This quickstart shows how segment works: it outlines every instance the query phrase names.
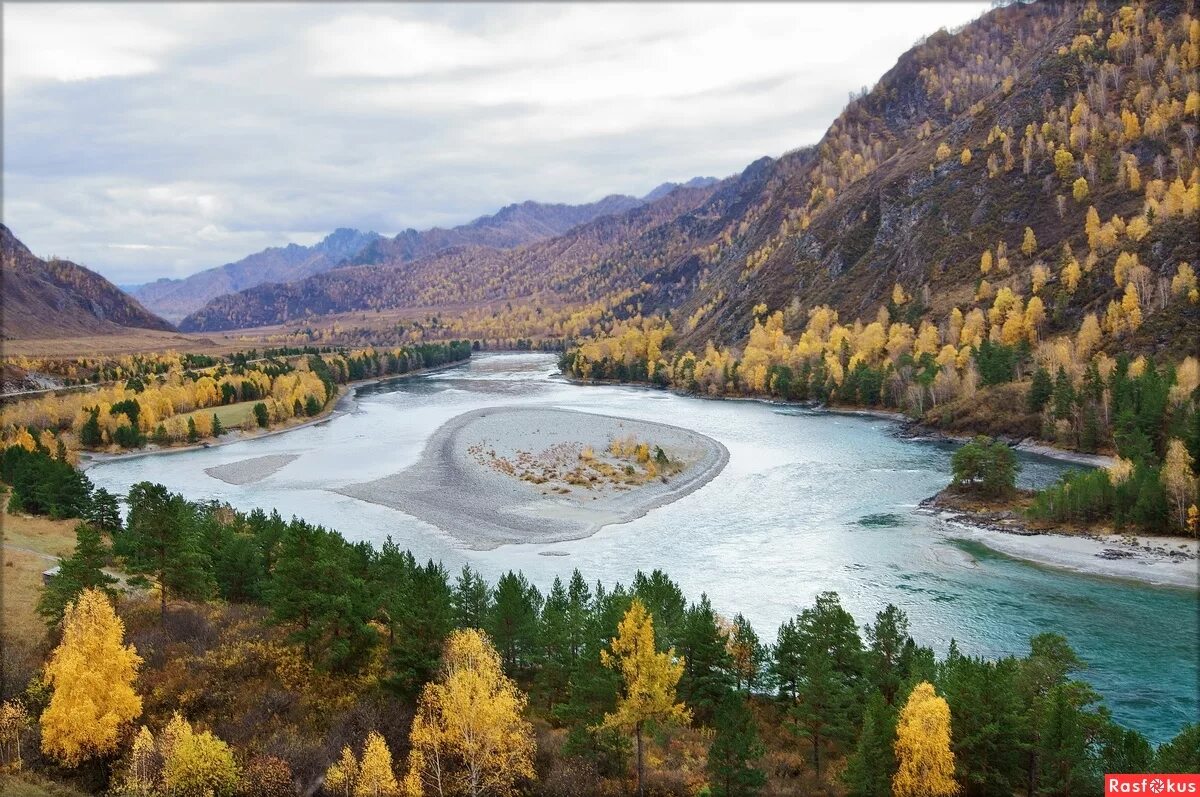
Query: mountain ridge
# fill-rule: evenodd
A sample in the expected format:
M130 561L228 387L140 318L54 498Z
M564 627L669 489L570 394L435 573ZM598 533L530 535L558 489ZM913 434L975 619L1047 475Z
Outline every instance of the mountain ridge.
M80 265L62 259L44 260L37 257L4 225L0 223L0 281L3 289L1 338L10 340L118 333L133 328L174 332L174 327L153 314L102 276Z

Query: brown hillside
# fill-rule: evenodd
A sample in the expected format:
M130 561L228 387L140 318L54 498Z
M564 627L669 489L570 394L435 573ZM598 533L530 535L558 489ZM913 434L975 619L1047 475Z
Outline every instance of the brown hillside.
M173 329L170 324L152 314L106 279L82 266L63 260L43 261L32 254L5 225L0 225L0 274L2 278L3 312L1 335L5 339L57 338L84 335L107 335L126 331L130 328L168 331Z

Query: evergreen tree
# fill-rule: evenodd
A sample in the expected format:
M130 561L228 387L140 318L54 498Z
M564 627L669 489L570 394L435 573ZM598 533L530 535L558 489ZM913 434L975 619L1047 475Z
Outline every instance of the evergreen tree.
M485 628L491 605L491 591L486 581L465 564L455 583L452 598L455 625L459 628Z
M836 593L828 592L818 596L814 607L804 610L797 619L781 628L776 654L777 671L784 694L792 696L785 706L792 729L810 743L812 762L819 778L821 774L823 747L828 744L851 741L858 727L862 709L864 653L853 617L842 608Z
M700 604L693 604L685 614L679 651L686 663L680 683L680 694L698 722L706 724L712 720L716 711L733 687L732 662L725 639L717 625L716 618L707 596L702 594Z
M958 776L966 796L977 795L1012 794L1021 781L1022 764L1020 754L1023 741L1023 709L1017 687L1019 663L1013 658L991 661L961 655L953 642L949 654L939 670L938 684L955 719L952 730L953 749L958 767Z
M129 514L126 530L116 537L115 552L124 558L126 570L137 575L153 577L159 586L161 619L165 621L168 592L190 599L205 599L212 593L214 585L210 570L211 562L198 530L195 506L179 495L169 493L164 486L141 481L131 487L128 494Z
M1053 393L1054 413L1055 418L1059 420L1068 420L1072 417L1075 398L1075 392L1070 379L1061 365L1056 376Z
M746 704L746 699L739 693L727 692L715 713L714 734L707 756L707 768L711 794L715 797L753 797L765 786L766 776L755 764L766 752L759 736L754 717Z
M650 616L654 618L656 641L662 651L680 644L687 604L681 589L662 570L656 569L648 576L639 570L635 575L631 587L632 595L642 602Z
M1050 399L1054 392L1054 385L1047 369L1043 366L1039 366L1035 372L1028 395L1028 410L1033 413L1040 413Z
M81 445L88 448L94 448L100 446L102 442L102 438L101 429L98 418L99 414L99 408L94 408L89 411L89 417L80 427L79 437Z
M896 708L887 702L881 693L873 692L867 702L862 727L854 753L849 757L843 779L851 795L855 797L892 797L892 781L896 771L895 751L897 714Z
M911 642L908 619L905 613L893 604L888 604L883 611L879 612L873 625L864 627L869 647L867 658L870 680L889 705L895 705L898 691L907 675L904 658L907 644Z
M735 618L730 634L729 645L734 686L738 690L754 691L761 683L767 666L768 652L750 623L740 612Z
M188 417L187 422L187 439L189 443L196 443L199 439L199 433L193 417Z
M122 525L120 512L116 497L103 488L99 488L93 493L87 518L92 525L102 532L113 534L122 531Z
M540 638L539 617L542 599L538 590L528 582L524 575L510 571L502 576L496 584L494 601L488 614L487 629L500 655L506 674L512 677L535 666L539 658Z
M294 629L290 637L302 645L307 658L317 664L335 670L353 670L362 663L375 639L375 631L369 623L373 615L372 594L362 574L364 570L357 551L336 534L300 521L293 521L283 536L266 594L275 622L290 624Z
M388 646L393 672L388 684L403 695L415 697L423 685L435 676L445 642L454 625L451 592L447 575L441 564L431 560L420 566L410 552L400 550L389 536L370 565L370 577L388 634Z
M59 624L68 605L75 602L80 594L86 589L98 589L111 598L114 594L112 587L118 580L103 571L109 552L100 532L91 526L81 523L76 526L76 546L71 556L59 559L58 571L50 580L38 599L37 611L53 629Z
M1154 765L1157 772L1176 773L1200 773L1200 723L1193 723L1186 726L1171 740L1161 745L1156 752Z
M541 618L542 664L538 672L537 680L549 706L564 702L568 696L570 681L573 674L576 654L573 648L573 635L570 626L570 601L567 591L560 578L556 576L543 604Z
M217 438L224 434L225 431L219 416L215 413L212 414L212 437Z
M266 404L262 402L258 402L253 406L252 410L256 420L257 425L261 428L265 428L269 425L270 419L269 411ZM243 384L253 384L244 382Z
M1098 771L1089 747L1083 714L1076 702L1069 684L1058 684L1051 689L1046 701L1046 707L1039 730L1039 789L1039 794L1052 795L1068 795L1084 793L1098 783Z

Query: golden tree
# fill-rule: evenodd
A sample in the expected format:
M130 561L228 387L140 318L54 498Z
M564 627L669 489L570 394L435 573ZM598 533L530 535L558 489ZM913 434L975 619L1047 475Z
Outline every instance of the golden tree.
M1030 257L1037 249L1037 242L1035 234L1031 227L1025 227L1021 249L1022 253Z
M500 657L486 636L474 628L454 632L447 641L439 680L424 686L410 734L411 751L404 790L411 795L514 795L517 781L534 778L532 726L521 717L528 699L503 672Z
M615 711L604 716L603 727L618 728L634 734L637 754L637 782L639 795L644 793L644 755L643 732L648 724L661 725L690 722L691 714L683 704L676 702L677 685L684 670L685 662L671 650L658 653L655 643L652 617L641 602L635 598L618 627L618 634L610 643L611 650L601 650L601 661L607 667L617 669L622 676L623 686Z
M190 723L176 713L160 735L159 750L162 761L162 790L171 795L181 797L220 797L233 794L239 782L240 772L229 745L208 731L195 732Z
M948 797L958 792L958 784L954 779L955 763L951 743L951 720L949 707L946 701L935 694L933 686L927 682L921 682L914 689L899 716L895 749L898 767L893 780L893 794L897 797Z
M353 797L358 777L359 766L354 754L348 746L343 746L339 760L326 769L324 785L325 791L337 797Z
M1178 524L1185 529L1187 525L1187 508L1196 495L1196 478L1192 468L1193 460L1184 443L1176 438L1172 438L1169 442L1160 477Z
M357 776L354 792L355 797L393 797L399 794L399 786L394 775L391 753L382 735L372 730L367 736L361 762L357 770Z
M46 668L46 676L54 692L42 716L42 751L69 766L75 766L85 759L114 751L124 726L142 713L142 703L133 686L141 660L133 647L123 644L124 627L105 594L101 590L88 588L64 612L62 641L53 653Z

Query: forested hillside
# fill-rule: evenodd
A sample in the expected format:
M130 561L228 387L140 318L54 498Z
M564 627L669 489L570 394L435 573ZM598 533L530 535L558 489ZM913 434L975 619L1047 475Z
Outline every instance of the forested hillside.
M33 338L116 333L132 328L155 330L172 330L171 325L149 312L103 277L77 264L59 259L43 260L33 255L6 226L0 224L0 262L3 300L1 337L5 339Z
M330 269L356 254L381 236L376 233L340 228L313 246L302 246L294 243L281 247L271 247L235 262L202 271L182 279L161 279L130 290L133 296L164 317L177 321L215 297L263 283L298 279Z
M638 285L646 271L659 265L666 256L677 256L689 250L691 227L666 224L682 217L695 226L706 223L692 212L712 196L713 188L679 188L659 200L577 226L564 235L514 249L473 246L454 247L417 261L392 260L380 265L345 267L294 283L265 285L237 294L220 297L182 321L181 328L196 331L210 331L271 324L349 310L470 304L496 300L518 299L526 303L607 298ZM719 189L707 206L721 207L728 193ZM663 253L646 259L644 253Z
M409 262L455 246L476 246L503 249L515 247L563 234L574 227L599 217L625 211L640 206L642 201L630 196L610 195L595 202L580 205L552 204L529 201L504 207L493 215L481 217L467 224L448 229L437 227L423 231L408 229L389 239L383 238L373 242L347 261L351 265Z
M870 92L850 103L817 145L774 159L763 158L707 195L685 192L668 206L660 202L583 226L558 239L504 253L484 248L460 248L395 269L390 266L326 275L287 287L274 286L218 301L184 322L187 329L225 329L356 309L420 307L528 298L560 304L594 302L628 289L611 304L615 316L656 313L671 319L681 347L701 351L707 341L741 349L755 320L755 306L785 312L782 332L796 339L818 305L836 310L843 325L870 324L900 285L903 310L885 319L884 335L918 334L923 320L935 328L938 346L964 346L974 336L1034 344L1079 330L1091 314L1100 325L1099 350L1183 353L1185 341L1166 331L1198 320L1191 294L1198 251L1194 231L1198 184L1195 147L1200 94L1196 81L1198 24L1182 1L1139 4L1017 4L997 9L956 33L939 32L907 52ZM950 333L955 311L974 320Z

